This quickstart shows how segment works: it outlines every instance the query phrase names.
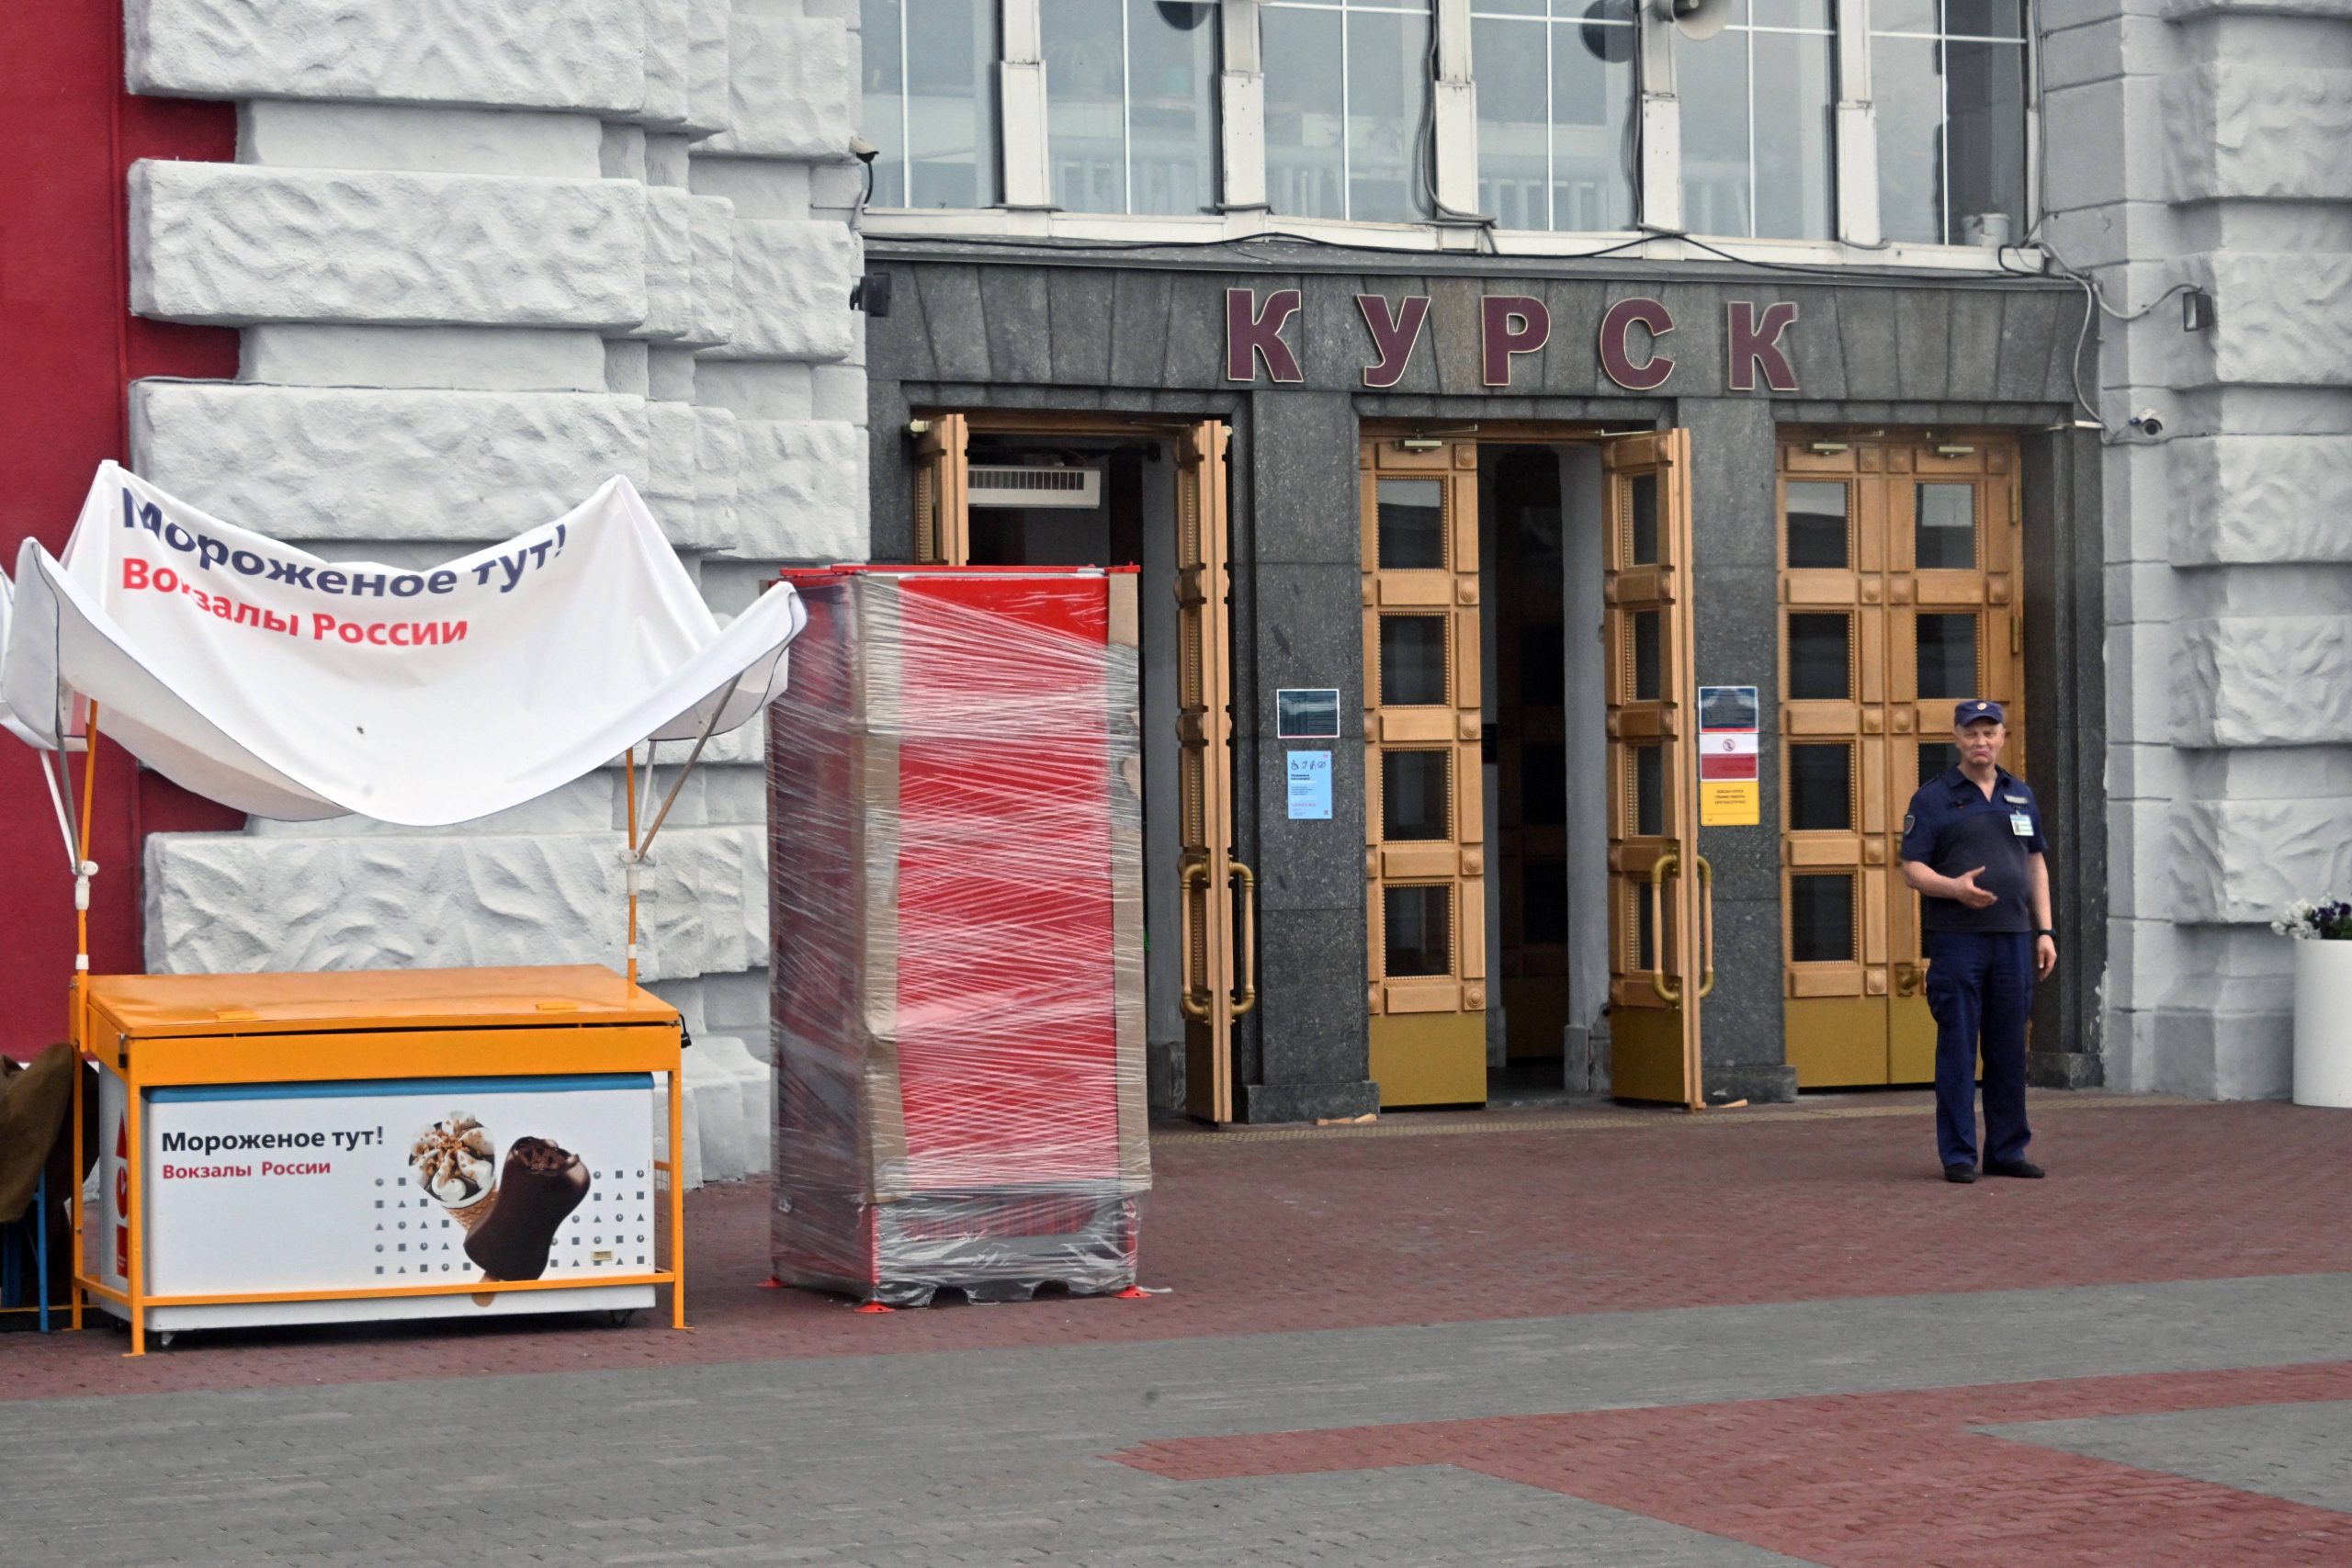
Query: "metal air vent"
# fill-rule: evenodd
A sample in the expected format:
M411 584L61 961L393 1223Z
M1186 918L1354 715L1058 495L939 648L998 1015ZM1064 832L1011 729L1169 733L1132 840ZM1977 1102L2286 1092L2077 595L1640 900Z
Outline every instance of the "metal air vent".
M1094 509L1101 502L1101 472L1100 468L1044 466L974 465L968 470L967 503L974 507L1054 509Z

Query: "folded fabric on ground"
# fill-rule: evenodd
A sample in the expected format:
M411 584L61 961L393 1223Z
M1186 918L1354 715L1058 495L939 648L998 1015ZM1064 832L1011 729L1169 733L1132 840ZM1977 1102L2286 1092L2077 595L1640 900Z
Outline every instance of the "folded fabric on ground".
M748 721L786 686L787 646L806 619L793 588L778 583L722 629L632 485L615 476L573 512L506 542L430 568L330 561L204 513L110 463L102 464L62 559L27 539L11 593L0 583L0 724L35 746L58 750L96 702L101 731L182 786L256 816L305 820L352 812L410 827L448 825L508 808L571 782L646 739L687 739Z

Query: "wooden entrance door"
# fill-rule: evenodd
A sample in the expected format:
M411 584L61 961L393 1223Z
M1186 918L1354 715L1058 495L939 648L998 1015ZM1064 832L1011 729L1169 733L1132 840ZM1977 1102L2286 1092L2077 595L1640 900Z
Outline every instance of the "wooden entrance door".
M1406 443L1390 437L1364 441L1360 451L1360 510L1363 571L1370 1067L1385 1107L1484 1102L1487 1098L1485 1015L1487 1000L1481 724L1477 446L1473 441Z
M1787 1053L1804 1088L1933 1081L1935 1028L1925 1003L1918 901L1898 867L1902 818L1916 789L1957 761L1950 739L1954 704L1976 696L2004 703L2011 737L2004 765L2024 769L2018 454L2013 441L1998 436L1935 440L1920 435L1791 437L1781 444L1780 483L1782 889Z
M1698 846L1695 679L1691 591L1692 548L1689 432L1673 430L1612 439L1604 449L1607 507L1605 647L1611 786L1609 870L1611 969L1611 1091L1617 1098L1702 1104L1700 1001L1713 987L1711 875Z
M1180 437L1177 480L1180 878L1182 992L1179 1001L1185 1020L1187 1111L1195 1117L1222 1123L1234 1120L1233 1025L1255 1005L1254 875L1233 853L1228 529L1226 426L1209 423L1192 427ZM1250 903L1237 943L1236 886Z

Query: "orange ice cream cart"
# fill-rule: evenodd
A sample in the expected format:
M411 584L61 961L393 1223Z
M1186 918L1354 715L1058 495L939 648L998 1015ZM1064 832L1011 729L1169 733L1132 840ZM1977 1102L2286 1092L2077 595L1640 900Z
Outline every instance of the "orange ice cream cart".
M652 1137L656 1082L667 1082L668 1151L682 1148L681 1023L676 1010L611 969L588 966L253 975L83 976L74 1015L78 1048L96 1071L99 1199L78 1215L73 1315L79 1327L86 1296L130 1325L132 1354L144 1353L146 1334L219 1326L640 1310L670 1285L674 1326L684 1327L683 1188Z

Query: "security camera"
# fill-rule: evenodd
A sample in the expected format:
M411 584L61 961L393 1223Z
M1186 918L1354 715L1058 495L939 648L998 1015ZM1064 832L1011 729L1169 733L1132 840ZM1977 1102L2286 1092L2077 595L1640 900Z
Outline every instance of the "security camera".
M858 161L870 165L878 155L880 149L861 136L854 136L849 142L849 150Z
M2143 434L2152 437L2161 434L2165 424L2154 409L2144 409L2128 420L2130 426Z

